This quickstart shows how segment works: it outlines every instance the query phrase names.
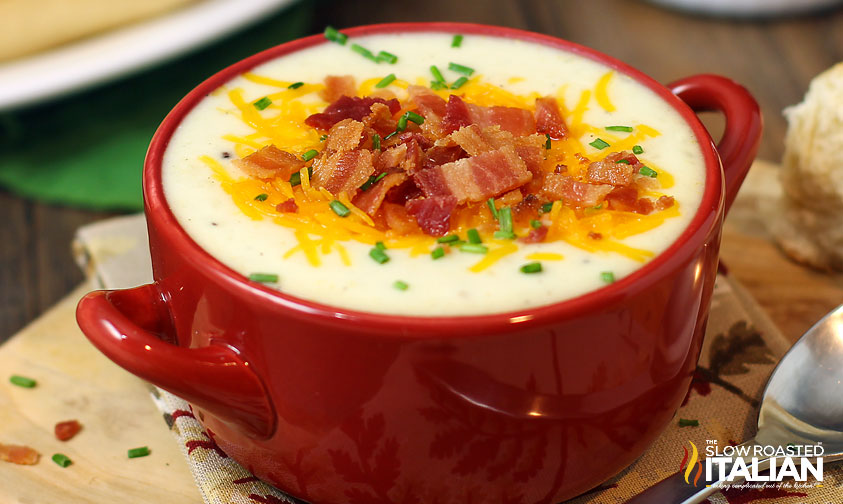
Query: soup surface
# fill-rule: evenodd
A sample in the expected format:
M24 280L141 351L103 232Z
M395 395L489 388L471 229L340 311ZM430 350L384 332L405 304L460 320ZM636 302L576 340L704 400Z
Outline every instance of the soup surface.
M184 229L199 245L232 269L296 297L347 309L390 314L433 316L500 313L558 302L592 291L632 273L672 244L698 209L705 181L704 162L696 138L681 116L649 89L599 63L568 52L522 41L466 34L458 44L451 33L407 34L354 37L343 44L327 42L261 65L221 86L189 113L173 135L163 159L163 183L168 204ZM353 183L367 190L343 188L326 174L325 166L342 139L336 129L309 126L304 120L325 110L351 81L326 82L326 76L352 76L355 96L378 96L401 109L385 114L399 133L373 136L378 127L364 131L357 149L380 157L416 134L428 160L433 142L460 154L443 160L443 174L479 154L445 134L430 134L437 123L411 96L434 95L476 111L495 106L523 109L534 115L539 98L557 110L563 131L551 131L538 120L535 134L514 137L497 125L472 130L479 135L504 135L541 153L530 173L516 157L522 178L506 186L458 194L452 183L447 197L450 219L434 219L405 203L407 199L429 200L435 196L420 177L393 167L395 186L374 210L360 199L366 192L384 189L377 169ZM262 171L253 154L270 145L288 155L295 171ZM599 161L634 167L623 183L609 183L588 170ZM397 211L398 222L383 214Z

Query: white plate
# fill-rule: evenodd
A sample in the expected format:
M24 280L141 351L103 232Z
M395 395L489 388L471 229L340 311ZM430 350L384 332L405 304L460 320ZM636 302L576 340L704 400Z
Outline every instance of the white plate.
M9 109L60 96L152 66L220 38L262 18L295 0L206 0L194 5L154 18L26 57L0 64L0 110Z

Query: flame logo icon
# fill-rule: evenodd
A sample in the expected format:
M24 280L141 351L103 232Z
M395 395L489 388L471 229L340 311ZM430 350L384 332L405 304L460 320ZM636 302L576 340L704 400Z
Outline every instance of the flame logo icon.
M689 453L687 448L683 447L684 455L680 465L680 472L684 471L684 478L687 484L692 484L696 487L702 474L702 466L697 448L693 442L689 441L692 450L689 461ZM690 477L696 467L696 473L691 482Z

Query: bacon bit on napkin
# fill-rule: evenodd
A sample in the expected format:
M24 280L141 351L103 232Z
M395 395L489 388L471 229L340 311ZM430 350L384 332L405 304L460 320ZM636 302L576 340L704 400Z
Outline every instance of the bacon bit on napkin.
M59 422L55 425L54 432L57 439L61 441L66 441L72 438L81 430L82 426L76 419L72 420Z
M8 445L0 443L0 460L6 461L20 465L35 465L39 461L40 455L37 451L27 446L19 445Z

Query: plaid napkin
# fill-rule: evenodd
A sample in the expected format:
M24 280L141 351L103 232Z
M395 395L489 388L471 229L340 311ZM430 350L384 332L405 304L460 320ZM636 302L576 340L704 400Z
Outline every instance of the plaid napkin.
M570 502L578 504L595 503L622 503L632 496L678 471L689 442L705 447L706 440L717 440L719 446L739 443L754 435L760 397L767 379L778 361L790 345L743 288L726 273L717 277L707 332L698 368L687 396L673 422L642 457L619 475ZM273 504L302 502L260 481L231 459L208 437L184 400L156 388L153 398L186 458L203 498L210 504ZM144 219L141 215L111 219L79 229L76 244L77 257L87 272L108 288L129 287L149 282L151 278ZM710 504L744 504L758 501L791 504L822 504L843 502L843 467L839 464L825 466L823 486L802 489L772 488L749 490L727 490L708 499ZM679 426L679 419L696 420L699 426Z

